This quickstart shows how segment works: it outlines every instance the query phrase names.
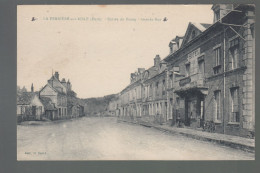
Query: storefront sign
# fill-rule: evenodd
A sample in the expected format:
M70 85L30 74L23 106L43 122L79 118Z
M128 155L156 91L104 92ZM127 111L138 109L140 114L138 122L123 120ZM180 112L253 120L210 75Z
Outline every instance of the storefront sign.
M200 53L200 48L197 49L192 52L188 54L188 60L190 60L190 59L199 57Z
M180 80L179 84L180 86L184 86L189 83L191 82L191 78L190 77L186 77L188 78L185 78L181 80Z

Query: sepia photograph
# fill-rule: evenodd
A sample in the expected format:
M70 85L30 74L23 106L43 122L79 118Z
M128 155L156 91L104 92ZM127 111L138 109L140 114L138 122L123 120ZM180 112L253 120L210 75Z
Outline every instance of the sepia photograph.
M255 4L178 4L173 5L17 5L17 149L17 161L51 161L60 160L64 161L105 160L255 160Z

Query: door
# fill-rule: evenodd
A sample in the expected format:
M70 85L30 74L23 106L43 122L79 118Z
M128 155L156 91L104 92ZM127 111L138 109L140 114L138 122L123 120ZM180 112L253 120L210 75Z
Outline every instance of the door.
M192 110L191 106L192 108L192 102L189 100L187 100L186 105L186 109L185 113L186 111L185 116L185 124L186 126L190 126L190 117Z
M35 119L36 117L36 106L32 106L32 118Z

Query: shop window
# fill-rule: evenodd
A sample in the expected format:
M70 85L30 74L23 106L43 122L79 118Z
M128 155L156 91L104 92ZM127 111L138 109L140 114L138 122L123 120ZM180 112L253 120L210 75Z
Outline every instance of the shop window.
M238 88L231 88L230 91L230 96L231 96L230 100L231 104L230 102L231 107L230 118L230 122L239 122L240 120L239 111L238 96Z
M221 115L220 106L221 102L220 93L222 93L218 90L219 91L215 91L214 94L215 108L215 120L220 121L221 119Z

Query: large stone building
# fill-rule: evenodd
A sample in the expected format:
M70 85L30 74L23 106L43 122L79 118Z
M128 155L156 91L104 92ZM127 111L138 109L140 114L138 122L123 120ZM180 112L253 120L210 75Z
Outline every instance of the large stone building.
M162 60L157 55L154 61L154 66L146 70L142 70L135 73L131 74L131 84L120 93L118 105L119 115L121 117L129 116L133 118L140 117L155 122L156 121L162 123L171 120L172 124L182 123L190 128L202 128L206 129L208 125L215 126L214 131L220 133L243 136L253 135L255 128L255 69L254 65L255 61L255 37L254 33L255 13L255 6L246 4L232 5L229 4L221 5L216 4L211 7L214 13L214 24L192 23L189 24L184 36L176 36L169 44L170 50L170 54Z

